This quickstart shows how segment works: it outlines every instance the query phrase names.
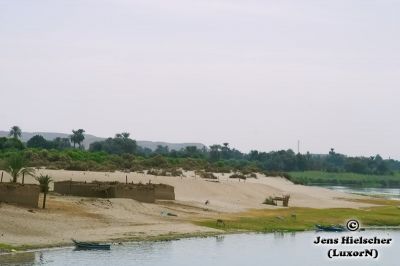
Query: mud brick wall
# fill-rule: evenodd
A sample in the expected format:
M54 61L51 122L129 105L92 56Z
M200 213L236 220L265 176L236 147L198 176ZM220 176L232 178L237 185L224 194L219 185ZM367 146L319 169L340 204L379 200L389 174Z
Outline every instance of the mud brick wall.
M38 207L40 188L38 185L32 185L24 184L26 185L11 183L0 183L0 202L12 203L27 207L36 208Z
M69 181L61 181L59 182L54 182L54 192L65 195L71 195L85 197L112 198L128 198L147 203L154 203L156 199L173 200L175 199L174 188L173 186L162 184L127 184L112 182L97 182L89 183Z
M156 199L167 200L175 200L174 186L163 184L154 184L155 188L155 197Z
M156 198L155 195L155 191L154 186L150 185L121 185L123 184L116 186L112 187L112 196L116 198L128 198L136 200L142 202L150 203L154 203Z
M59 182L54 182L54 192L65 195L69 195L85 197L91 197L106 198L110 197L110 185L98 183L86 183L82 182L64 181Z

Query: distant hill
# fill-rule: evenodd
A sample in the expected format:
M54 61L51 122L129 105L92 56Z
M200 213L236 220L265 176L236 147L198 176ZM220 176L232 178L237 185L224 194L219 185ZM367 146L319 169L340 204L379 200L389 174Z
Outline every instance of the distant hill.
M142 147L147 148L154 150L156 149L158 145L167 146L171 150L179 150L185 147L190 146L195 146L200 149L206 145L199 143L173 143L154 141L147 141L137 140L137 144ZM27 142L31 138L36 135L41 135L48 140L52 140L57 137L68 138L70 134L50 132L22 132L22 141ZM106 139L104 138L88 134L85 134L85 138L83 144L87 150L90 144L96 141L100 141ZM8 136L8 131L0 131L0 137L4 137Z
M165 142L151 141L137 140L137 144L142 147L147 148L154 150L156 149L158 145L167 146L168 146L169 150L179 150L188 146L195 146L199 149L203 149L201 148L206 147L204 144L198 143L171 143Z

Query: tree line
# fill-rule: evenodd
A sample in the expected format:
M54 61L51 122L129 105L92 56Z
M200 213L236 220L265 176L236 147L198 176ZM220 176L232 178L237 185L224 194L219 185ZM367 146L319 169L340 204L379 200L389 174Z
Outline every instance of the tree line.
M254 150L245 153L230 147L229 143L217 144L201 148L194 146L188 146L179 150L170 150L168 146L159 146L154 150L139 146L129 133L123 132L104 140L91 143L89 149L85 150L82 144L85 138L83 129L73 130L69 138L56 138L52 140L47 140L42 136L38 135L34 136L25 143L20 142L21 132L19 127L15 126L10 129L9 138L0 138L0 150L4 155L6 151L24 151L25 156L38 163L53 165L55 167L65 167L62 169L76 169L85 168L89 170L126 169L142 169L148 167L180 167L190 169L204 168L213 171L228 172L234 170L248 171L282 172L316 170L330 172L350 172L364 174L388 175L400 170L400 162L392 159L384 159L379 155L368 157L351 157L336 152L333 148L326 154L316 155L308 152L305 154L295 153L292 149L266 152Z

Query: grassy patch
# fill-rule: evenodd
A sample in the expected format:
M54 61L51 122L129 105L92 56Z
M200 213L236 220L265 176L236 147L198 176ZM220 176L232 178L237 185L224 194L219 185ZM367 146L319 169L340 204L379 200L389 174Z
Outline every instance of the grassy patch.
M302 172L290 172L290 179L295 183L306 184L337 185L351 186L368 187L400 187L400 173L396 173L392 175L373 175L350 173L337 173L318 171L306 171Z
M17 250L17 247L10 245L2 243L0 243L0 252L3 251L11 251L13 249Z
M340 208L324 209L302 208L288 208L272 210L254 210L239 214L241 215L227 216L224 220L226 226L218 226L215 220L207 220L197 221L196 224L213 228L224 230L229 232L242 231L264 232L283 231L298 231L311 230L315 228L315 224L331 225L332 224L345 224L348 219L356 219L364 226L400 226L400 207L390 205L385 206L356 209Z
M193 233L173 233L157 235L149 236L139 236L131 237L115 238L110 240L113 242L155 242L170 241L182 239L187 238L197 237L196 238L208 237L222 234L219 232L195 232Z
M27 250L32 248L32 247L27 245L15 246L3 243L0 243L0 252L9 252L13 250L18 251L22 251Z

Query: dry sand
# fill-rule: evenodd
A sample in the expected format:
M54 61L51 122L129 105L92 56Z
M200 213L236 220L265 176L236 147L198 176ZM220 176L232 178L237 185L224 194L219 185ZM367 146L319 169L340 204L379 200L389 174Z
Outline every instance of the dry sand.
M176 201L158 201L154 204L141 203L130 199L100 199L65 196L50 194L47 203L47 210L37 209L31 211L27 208L1 203L0 208L0 242L15 245L49 245L70 243L71 238L82 240L115 241L168 234L202 233L219 231L194 225L191 221L203 218L218 218L225 214L260 208L280 208L262 204L265 198L269 196L279 196L290 194L289 206L320 208L332 208L337 207L356 208L369 206L365 204L353 202L347 200L362 197L321 188L296 185L282 178L258 176L258 179L249 179L242 181L229 179L227 174L217 174L220 182L213 182L196 177L193 172L186 172L184 177L171 177L153 176L144 174L115 172L115 173L50 170L40 170L39 173L51 175L55 181L67 180L80 181L116 181L124 182L127 174L129 182L146 182L171 184L175 187ZM162 212L177 213L178 217L161 216ZM25 177L25 183L36 183L32 177ZM211 204L204 204L207 199Z

